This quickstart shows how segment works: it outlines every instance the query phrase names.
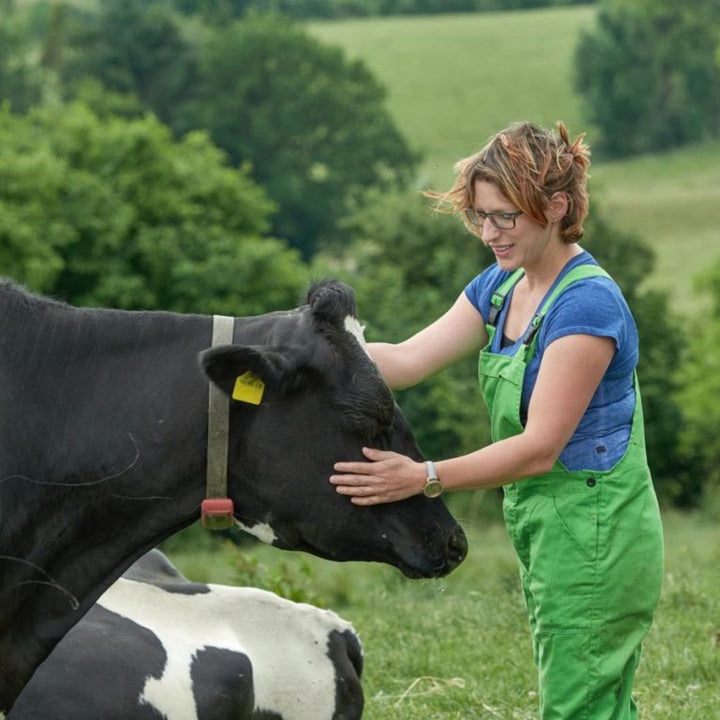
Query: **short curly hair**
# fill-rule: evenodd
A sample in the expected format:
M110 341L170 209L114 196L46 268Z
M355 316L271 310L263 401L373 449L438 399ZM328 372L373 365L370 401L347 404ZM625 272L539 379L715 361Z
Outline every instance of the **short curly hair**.
M590 148L583 142L584 133L571 142L565 124L557 122L557 133L529 122L518 122L495 134L479 152L456 163L455 168L456 178L451 188L443 193L428 191L424 193L437 201L435 209L441 212L460 214L469 231L479 235L481 230L470 223L465 214L466 210L474 207L474 187L477 180L490 182L520 210L544 228L548 222L544 213L553 195L558 192L564 193L568 201L568 209L560 228L562 241L569 244L580 240L584 234L583 223L589 211L589 196L587 190L588 169L590 164Z

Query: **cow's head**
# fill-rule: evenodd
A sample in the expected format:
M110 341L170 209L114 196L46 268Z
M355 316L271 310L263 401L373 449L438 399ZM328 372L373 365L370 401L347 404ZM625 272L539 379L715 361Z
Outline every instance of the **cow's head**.
M231 396L238 377L249 371L264 383L259 404L234 399L231 406L229 462L229 484L237 521L251 533L280 548L303 550L332 560L368 560L390 563L410 577L432 577L446 575L464 559L468 547L463 531L440 500L419 496L397 503L367 507L354 506L347 497L339 495L329 481L335 461L362 459L362 445L393 450L419 460L422 456L393 397L365 350L352 290L337 282L325 282L310 289L306 305L293 312L276 314L260 345L217 347L202 353L202 365L210 380Z

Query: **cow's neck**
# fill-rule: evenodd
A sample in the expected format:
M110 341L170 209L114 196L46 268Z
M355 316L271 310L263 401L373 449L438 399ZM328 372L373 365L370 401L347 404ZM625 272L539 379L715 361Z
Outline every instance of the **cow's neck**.
M195 519L204 491L207 383L199 368L198 353L210 344L211 318L157 313L83 311L53 305L30 316L0 319L3 351L0 361L3 401L17 410L0 414L0 577L0 710L9 708L39 663L108 586L141 554ZM246 323L238 322L238 334Z

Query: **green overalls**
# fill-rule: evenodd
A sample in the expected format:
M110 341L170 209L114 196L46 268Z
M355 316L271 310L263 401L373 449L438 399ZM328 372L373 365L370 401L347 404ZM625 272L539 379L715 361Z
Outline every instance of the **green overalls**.
M622 459L608 471L569 471L558 461L548 474L528 478L505 486L503 508L506 525L519 560L522 585L529 613L535 661L538 666L541 716L545 720L630 720L638 717L631 693L642 642L651 625L660 594L663 571L663 543L660 516L646 458L641 401L635 377L635 408L629 445ZM537 330L554 299L571 283L590 276L608 275L596 265L579 265L562 278L531 323L515 356L495 354L490 351L497 316L507 294L523 273L518 270L494 293L487 330L491 341L480 354L479 377L482 393L490 411L493 441L522 433L520 406L525 367L534 353Z

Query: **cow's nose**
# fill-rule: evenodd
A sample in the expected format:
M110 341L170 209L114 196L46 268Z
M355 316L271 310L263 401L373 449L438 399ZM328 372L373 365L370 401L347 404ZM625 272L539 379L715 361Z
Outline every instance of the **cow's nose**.
M448 564L452 570L462 563L467 555L468 547L467 539L462 528L459 526L451 532L448 539L447 550Z

